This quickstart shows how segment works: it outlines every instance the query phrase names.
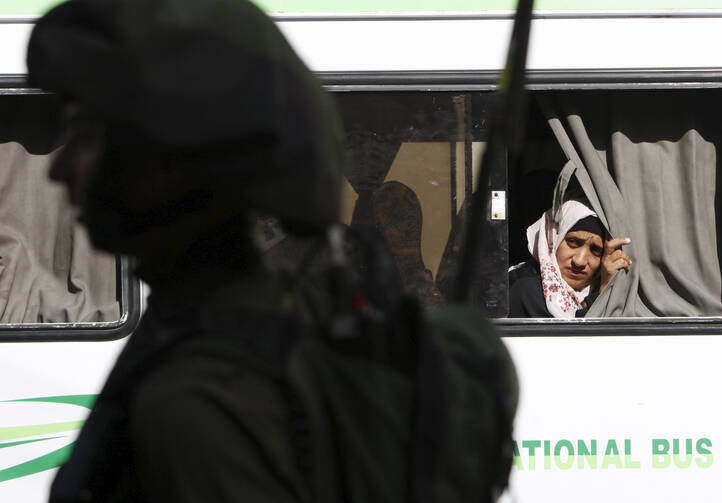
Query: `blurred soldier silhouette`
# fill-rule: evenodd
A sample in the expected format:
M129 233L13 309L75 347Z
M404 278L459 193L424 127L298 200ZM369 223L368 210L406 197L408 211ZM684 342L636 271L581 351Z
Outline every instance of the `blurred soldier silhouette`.
M60 470L51 489L50 502L311 502L490 501L505 486L511 461L511 422L516 402L516 382L508 354L484 319L462 308L451 308L428 320L415 300L403 297L384 271L389 261L371 251L357 254L340 228L331 233L327 266L308 280L284 278L265 269L250 236L252 212L275 216L289 233L325 236L326 229L337 220L343 149L335 107L269 19L250 3L242 0L72 0L53 9L37 23L27 51L30 83L57 92L67 100L68 133L51 169L51 177L65 184L96 247L138 258L137 274L152 287L147 311L115 365L77 441L70 459ZM352 257L378 265L374 274L355 275Z

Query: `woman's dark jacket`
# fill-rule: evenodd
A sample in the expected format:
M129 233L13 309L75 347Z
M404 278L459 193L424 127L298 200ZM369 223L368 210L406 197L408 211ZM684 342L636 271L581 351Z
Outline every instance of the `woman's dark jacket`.
M547 308L543 293L539 263L530 259L509 271L509 318L552 318ZM585 308L577 310L576 317L584 317L599 293L598 287L596 284L584 301Z

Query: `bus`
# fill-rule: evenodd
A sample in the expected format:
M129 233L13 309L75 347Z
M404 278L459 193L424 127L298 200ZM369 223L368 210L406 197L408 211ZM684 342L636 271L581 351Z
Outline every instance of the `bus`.
M344 184L343 218L346 223L370 219L392 253L405 287L417 293L429 307L446 301L456 267L466 206L482 168L491 170L487 214L481 223L485 238L472 284L473 302L493 318L515 362L522 392L514 430L514 459L506 502L713 501L722 487L722 460L715 459L722 442L722 408L711 392L722 379L722 297L719 150L722 145L722 8L712 0L539 0L535 5L528 60L526 138L521 149L492 166L479 166L512 26L514 3L508 0L358 0L339 2L313 0L259 0L340 107L348 139L349 172ZM61 124L57 97L26 85L24 54L33 23L55 0L6 0L0 7L0 208L0 502L43 502L56 469L66 456L123 343L139 323L147 291L133 276L130 260L92 251L61 191L44 177ZM528 258L525 230L561 195L582 192L611 228L622 226L631 235L635 263L614 288L620 293L584 318L508 318L509 267ZM283 257L283 236L266 243L269 258Z

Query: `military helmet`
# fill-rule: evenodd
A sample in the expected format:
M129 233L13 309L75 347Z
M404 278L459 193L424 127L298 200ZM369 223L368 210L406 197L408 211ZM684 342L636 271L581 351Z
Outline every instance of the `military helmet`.
M213 179L217 190L229 192L239 211L253 209L277 217L292 230L320 229L337 219L343 159L341 128L332 101L268 17L247 0L188 1L184 0L71 0L51 10L35 24L28 49L29 83L55 92L86 107L109 125L106 141L111 145L110 151L141 149L163 155L202 160L195 176Z

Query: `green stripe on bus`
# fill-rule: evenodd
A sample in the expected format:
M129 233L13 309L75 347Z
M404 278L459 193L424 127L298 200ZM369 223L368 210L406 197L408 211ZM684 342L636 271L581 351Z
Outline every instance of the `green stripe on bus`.
M31 402L54 403L58 403L82 406L88 409L91 409L97 399L97 395L93 394L88 395L69 395L31 398L14 400L9 400L6 402Z
M37 473L58 467L68 459L72 450L74 443L24 463L0 470L0 482L2 482Z
M52 440L58 438L63 438L61 437L49 437L45 438L37 439L18 441L6 443L0 443L0 449L6 448L38 442L48 440Z
M2 0L0 3L0 15L32 15L43 14L52 7L60 3L58 0Z
M513 10L516 6L516 0L333 0L255 0L265 11L279 13L288 12L307 13L362 12L465 11L480 11ZM539 10L633 10L666 9L720 9L720 0L537 0L534 7ZM34 15L41 14L60 2L56 0L0 0L0 15Z
M74 421L68 422L24 426L4 427L0 428L0 441L12 440L20 438L56 433L67 432L80 429L85 421Z
M347 12L420 11L477 11L516 10L517 0L343 0L337 0L333 2L321 0L260 0L256 2L270 12ZM670 8L683 9L709 9L721 7L719 0L536 0L533 7L538 10L631 10L666 9Z

